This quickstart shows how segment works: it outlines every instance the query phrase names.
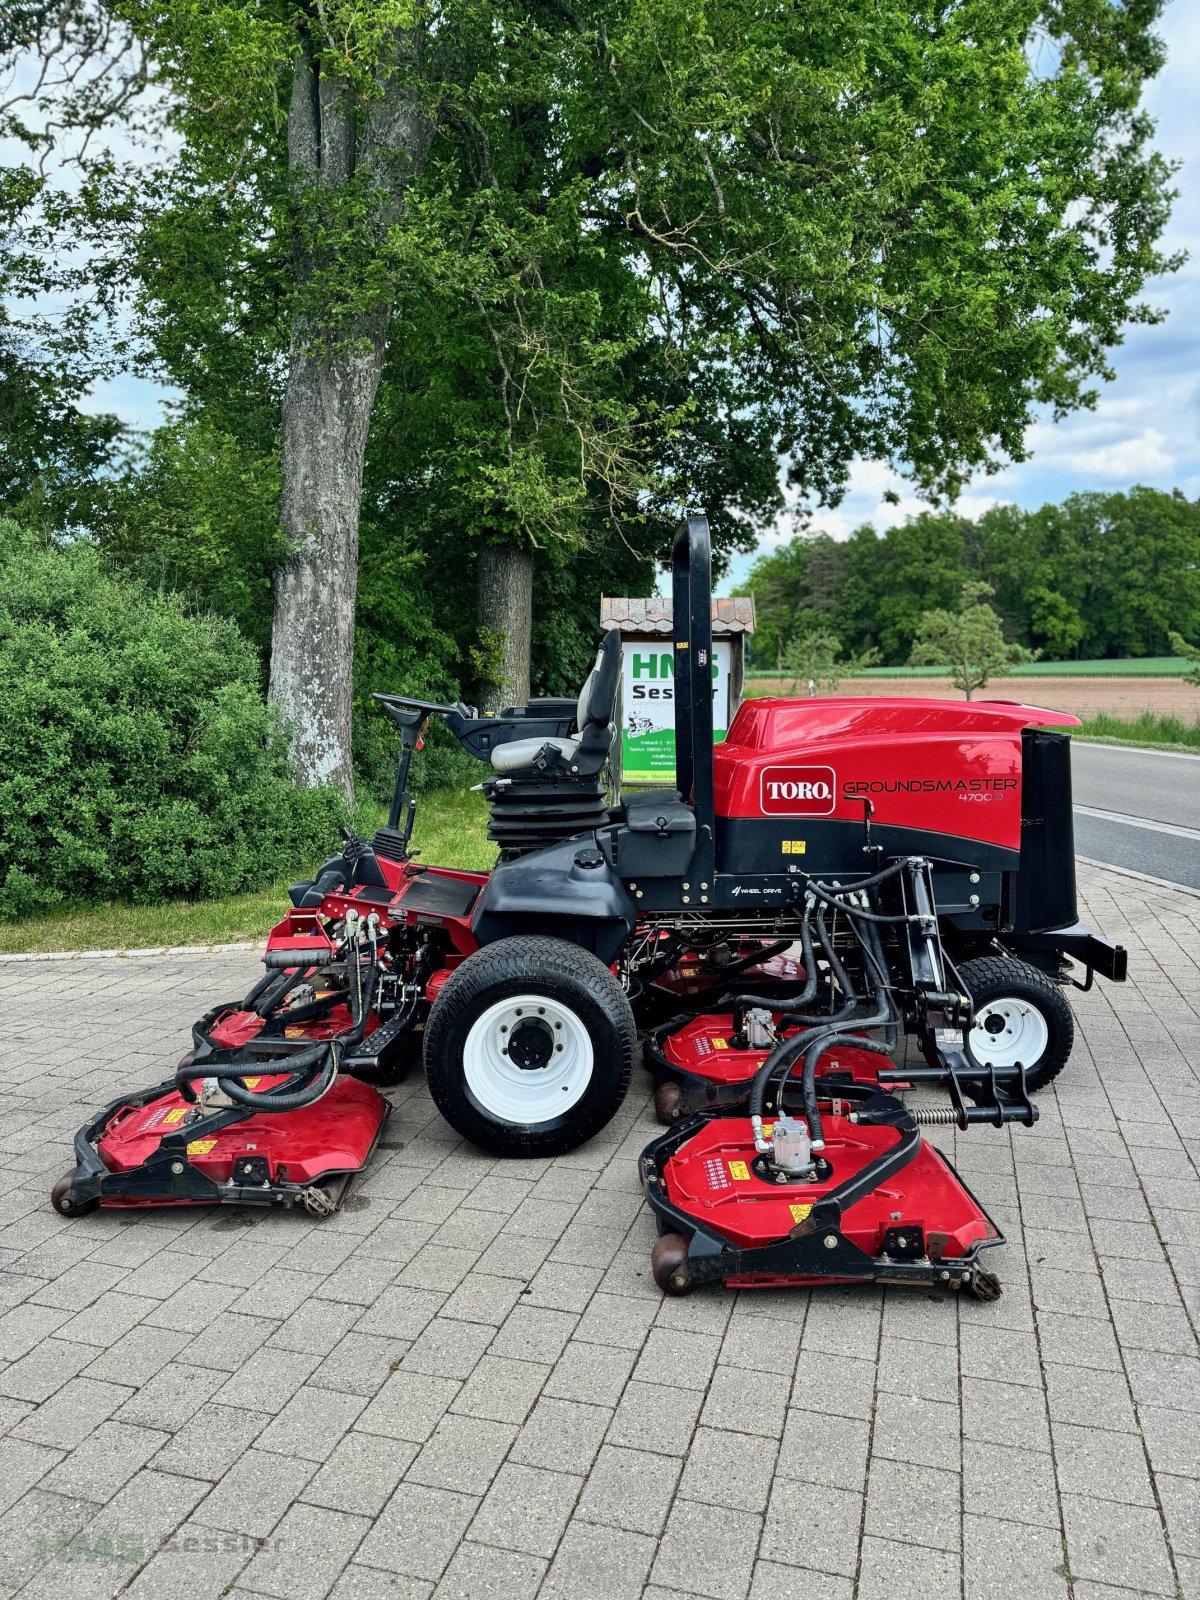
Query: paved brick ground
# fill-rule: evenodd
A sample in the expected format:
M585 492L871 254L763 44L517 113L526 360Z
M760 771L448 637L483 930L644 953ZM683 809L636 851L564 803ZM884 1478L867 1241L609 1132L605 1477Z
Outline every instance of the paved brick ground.
M1044 1096L1039 1128L948 1137L956 1161L1011 1238L995 1259L1007 1292L995 1306L898 1292L722 1294L664 1302L647 1274L652 1224L638 1197L633 1158L651 1133L645 1080L603 1138L561 1161L498 1165L453 1138L418 1085L404 1087L373 1175L339 1217L113 1214L62 1222L46 1202L76 1126L105 1097L156 1077L178 1055L192 1016L250 979L249 956L0 966L0 1157L6 1180L0 1195L0 1600L9 1594L301 1600L444 1596L851 1600L1002 1596L1009 1600L1200 1596L1200 1080L1200 899L1089 868L1084 886L1093 923L1132 947L1133 983L1078 997L1081 1037L1059 1093Z

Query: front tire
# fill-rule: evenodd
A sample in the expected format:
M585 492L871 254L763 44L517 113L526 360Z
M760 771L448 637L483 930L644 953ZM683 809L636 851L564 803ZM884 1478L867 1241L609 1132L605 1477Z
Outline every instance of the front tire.
M986 957L964 962L959 971L972 999L975 1014L965 1042L968 1059L982 1067L1010 1067L1019 1062L1026 1067L1026 1087L1032 1092L1043 1088L1061 1072L1070 1054L1074 1039L1074 1023L1070 1007L1060 987L1042 972L1027 963L1008 957Z
M579 1146L606 1125L623 1101L631 1079L637 1034L628 998L608 968L593 954L561 940L538 936L501 939L469 956L446 982L430 1011L425 1030L424 1064L431 1095L443 1115L457 1131L483 1149L501 1156L555 1156Z

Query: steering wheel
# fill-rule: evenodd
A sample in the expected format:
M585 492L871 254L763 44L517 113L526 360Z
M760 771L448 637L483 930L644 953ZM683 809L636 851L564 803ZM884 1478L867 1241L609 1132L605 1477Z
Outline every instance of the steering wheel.
M464 718L470 719L476 716L475 710L460 702L449 704L432 702L394 694L374 692L371 697L379 702L387 715L401 727L410 727L434 714L446 716L456 714Z

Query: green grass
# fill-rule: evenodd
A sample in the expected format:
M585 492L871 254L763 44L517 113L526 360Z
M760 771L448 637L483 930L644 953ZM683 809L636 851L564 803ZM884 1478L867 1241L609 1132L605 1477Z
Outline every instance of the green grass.
M1010 670L1010 677L1183 677L1189 669L1189 663L1181 657L1160 657L1116 660L1038 661L1018 665ZM942 667L881 666L865 669L854 676L865 678L934 678L946 676L948 668ZM747 679L779 680L791 678L792 674L747 668Z
M1074 737L1098 742L1182 751L1200 754L1200 720L1188 724L1176 717L1144 711L1137 719L1121 719L1105 713L1084 720L1080 729L1072 731Z
M147 905L77 903L57 905L35 918L0 924L0 954L109 949L135 950L165 946L234 943L263 938L282 917L287 907L286 883L310 874L321 859L337 851L338 840L317 840L312 859L299 865L288 878L263 890L210 901L183 900ZM487 806L481 793L438 790L419 799L414 840L421 860L432 864L484 871L494 863L495 849L486 839ZM359 831L370 834L383 818L378 807L362 807L355 820Z

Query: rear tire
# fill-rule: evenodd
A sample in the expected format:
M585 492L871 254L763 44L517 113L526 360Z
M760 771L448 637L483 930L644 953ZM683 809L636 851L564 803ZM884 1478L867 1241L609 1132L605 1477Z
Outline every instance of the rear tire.
M577 1147L605 1126L619 1108L629 1087L636 1048L636 1031L628 998L610 971L595 955L561 940L536 935L503 939L472 954L454 971L432 1006L425 1028L424 1064L431 1095L443 1115L458 1132L482 1148L498 1155L521 1157L558 1155Z
M1060 987L1036 967L1011 957L984 957L964 962L959 971L973 1001L974 1019L966 1038L966 1054L976 1066L1010 1066L1019 1060L1026 1068L1026 1087L1031 1091L1043 1088L1063 1070L1074 1042L1074 1020L1067 1000Z

